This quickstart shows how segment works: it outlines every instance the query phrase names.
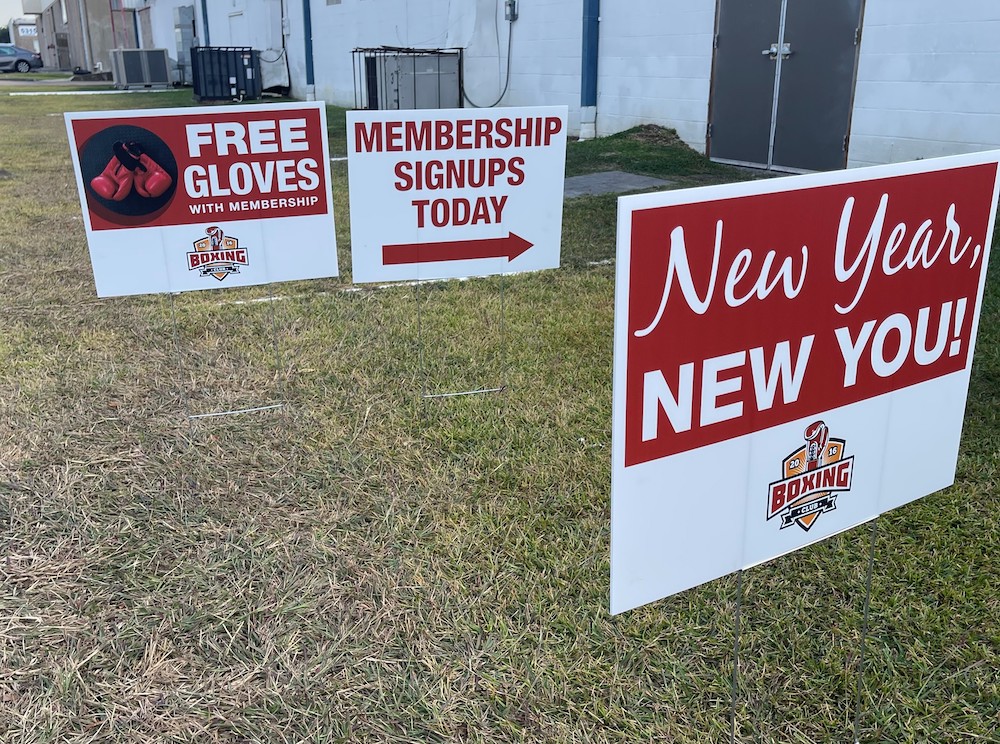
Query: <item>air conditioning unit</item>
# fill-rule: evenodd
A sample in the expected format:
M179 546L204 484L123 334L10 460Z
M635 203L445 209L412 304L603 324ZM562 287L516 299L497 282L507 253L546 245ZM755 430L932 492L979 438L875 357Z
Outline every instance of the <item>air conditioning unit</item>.
M462 87L462 50L431 50L408 48L381 47L377 48L359 48L354 50L355 108L381 110L459 108L463 106Z
M259 51L248 47L195 47L191 49L194 96L198 101L209 100L238 100L259 99L262 95Z
M116 88L123 89L134 87L170 86L172 82L170 71L168 53L166 49L119 49L111 49L113 79Z

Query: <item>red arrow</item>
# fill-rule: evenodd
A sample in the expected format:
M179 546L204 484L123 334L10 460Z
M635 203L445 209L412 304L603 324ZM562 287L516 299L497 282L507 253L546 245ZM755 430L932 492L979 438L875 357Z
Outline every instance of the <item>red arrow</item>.
M513 233L509 233L507 237L427 243L400 244L383 246L383 265L392 265L489 258L499 258L506 257L510 262L532 247L532 243Z

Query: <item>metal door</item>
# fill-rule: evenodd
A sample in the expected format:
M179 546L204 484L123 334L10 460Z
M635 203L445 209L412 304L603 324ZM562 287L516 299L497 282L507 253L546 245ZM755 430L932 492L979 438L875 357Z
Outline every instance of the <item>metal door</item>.
M845 166L863 0L840 0L820 3L813 0L719 0L715 58L714 62L708 148L711 159L789 171L829 170Z
M847 143L855 76L856 48L860 38L861 8L862 0L841 0L819 3L808 0L785 0L788 4L781 42L789 45L792 55L781 64L780 91L776 115L772 166L779 169L829 170L846 166Z
M66 70L71 69L71 65L69 49L69 37L67 33L55 33L56 47L56 53L57 65L60 70Z
M719 4L712 88L709 134L709 151L712 159L754 165L767 164L776 77L774 64L761 54L762 40L774 41L783 0L721 0Z

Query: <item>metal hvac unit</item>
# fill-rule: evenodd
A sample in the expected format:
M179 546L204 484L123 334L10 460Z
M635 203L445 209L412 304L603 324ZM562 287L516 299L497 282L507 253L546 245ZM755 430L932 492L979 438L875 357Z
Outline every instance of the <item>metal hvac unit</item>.
M191 54L194 94L197 100L236 100L259 99L262 94L259 52L249 47L192 47Z
M167 49L111 49L112 70L115 87L121 89L135 87L170 86L172 82Z
M355 108L377 110L459 108L463 106L462 87L462 51L458 49L423 49L388 47L354 49L353 54Z

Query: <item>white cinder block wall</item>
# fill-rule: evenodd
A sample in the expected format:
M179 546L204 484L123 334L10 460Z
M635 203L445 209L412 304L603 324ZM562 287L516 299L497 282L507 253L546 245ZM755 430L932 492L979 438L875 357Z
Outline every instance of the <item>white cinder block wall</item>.
M1000 148L1000 0L867 0L849 147L849 166L862 166Z
M705 151L716 8L714 0L602 0L599 49L597 133L601 137L641 124L652 123L676 129L680 137L690 146L700 152Z
M195 15L197 44L204 44L203 33L203 26L200 5L192 0L160 0L148 4L150 16L150 24L153 37L148 46L167 49L171 59L176 60L177 54L177 39L174 24L174 8L193 5ZM187 74L190 83L190 69Z
M447 0L345 0L335 3L312 2L312 33L316 99L332 104L353 107L355 98L352 51L356 48L387 46L437 48L449 46L449 17ZM301 29L294 33L297 45L301 38Z
M281 49L282 43L281 20L282 0L209 0L204 6L208 17L208 34L212 46L250 46L261 51ZM193 3L199 32L203 33L203 23L202 0ZM204 44L204 38L199 38L200 42Z
M354 75L351 52L354 48L386 46L429 48L465 47L465 88L469 99L480 106L494 103L502 90L507 72L509 24L504 20L503 3L499 0L347 0L332 4L312 3L316 98L342 106L354 106ZM582 41L582 0L532 0L520 3L520 18L512 26L510 81L503 105L564 104L570 106L570 131L579 130L580 52Z
M506 73L507 31L513 32L510 84L502 105L565 105L569 107L569 132L575 134L579 133L582 30L582 0L522 0L518 1L519 19L511 25L504 21L503 0L477 0L476 32L466 53L466 87L469 98L479 105L494 103L502 86L501 73ZM499 27L501 63L498 67L496 31ZM453 4L471 0L451 0Z

